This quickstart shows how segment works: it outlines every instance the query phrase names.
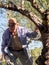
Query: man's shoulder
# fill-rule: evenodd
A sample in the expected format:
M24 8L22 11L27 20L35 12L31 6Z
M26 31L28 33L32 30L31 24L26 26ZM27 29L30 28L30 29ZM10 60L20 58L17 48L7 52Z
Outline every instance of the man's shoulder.
M26 27L20 26L19 25L18 29L24 29Z
M9 31L8 27L5 31L4 29L4 33L8 33Z
M4 32L3 35L4 36L8 36L9 31L8 27Z

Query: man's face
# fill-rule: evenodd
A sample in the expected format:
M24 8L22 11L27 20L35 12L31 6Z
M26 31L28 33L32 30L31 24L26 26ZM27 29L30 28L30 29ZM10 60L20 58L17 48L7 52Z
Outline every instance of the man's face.
M16 23L12 20L9 21L9 26L8 24L10 32L12 32L13 34L14 30L16 30L18 27L17 23Z

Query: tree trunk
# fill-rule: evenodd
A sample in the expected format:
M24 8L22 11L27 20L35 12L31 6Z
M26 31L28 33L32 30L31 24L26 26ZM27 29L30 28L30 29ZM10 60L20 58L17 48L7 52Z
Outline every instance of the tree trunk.
M42 52L43 62L45 65L49 65L48 61L49 59L49 48L48 50L49 46L49 33L42 33L42 38L43 44L43 48Z
M49 28L48 26L48 31L46 33L42 32L41 33L42 40L43 44L43 48L42 51L41 56L38 57L37 62L38 65L49 65Z

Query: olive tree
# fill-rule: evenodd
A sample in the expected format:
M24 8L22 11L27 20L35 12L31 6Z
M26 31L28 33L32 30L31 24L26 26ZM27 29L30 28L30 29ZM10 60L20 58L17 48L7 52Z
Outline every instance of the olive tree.
M31 22L33 22L38 28L41 34L41 38L40 39L43 43L43 47L41 57L39 58L40 60L41 61L37 64L42 65L49 65L49 0L0 0L0 8L5 8L7 10L8 9L9 10L16 11L27 17L27 18L31 20Z

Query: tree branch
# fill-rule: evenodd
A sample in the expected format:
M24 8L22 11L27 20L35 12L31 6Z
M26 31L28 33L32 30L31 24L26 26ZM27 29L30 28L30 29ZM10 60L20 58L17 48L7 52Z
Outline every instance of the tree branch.
M17 11L23 15L24 15L29 18L32 22L34 22L35 25L39 27L39 24L43 25L42 24L42 20L37 17L36 15L31 12L30 12L27 10L23 10L19 7L18 7L15 5L14 4L9 6L10 5L6 5L0 4L0 8L3 8L8 9L13 11ZM41 22L41 23L40 24L40 22Z
M42 16L44 12L45 11L41 11L38 6L37 3L32 0L26 0L29 1L31 3L32 7L38 11Z

